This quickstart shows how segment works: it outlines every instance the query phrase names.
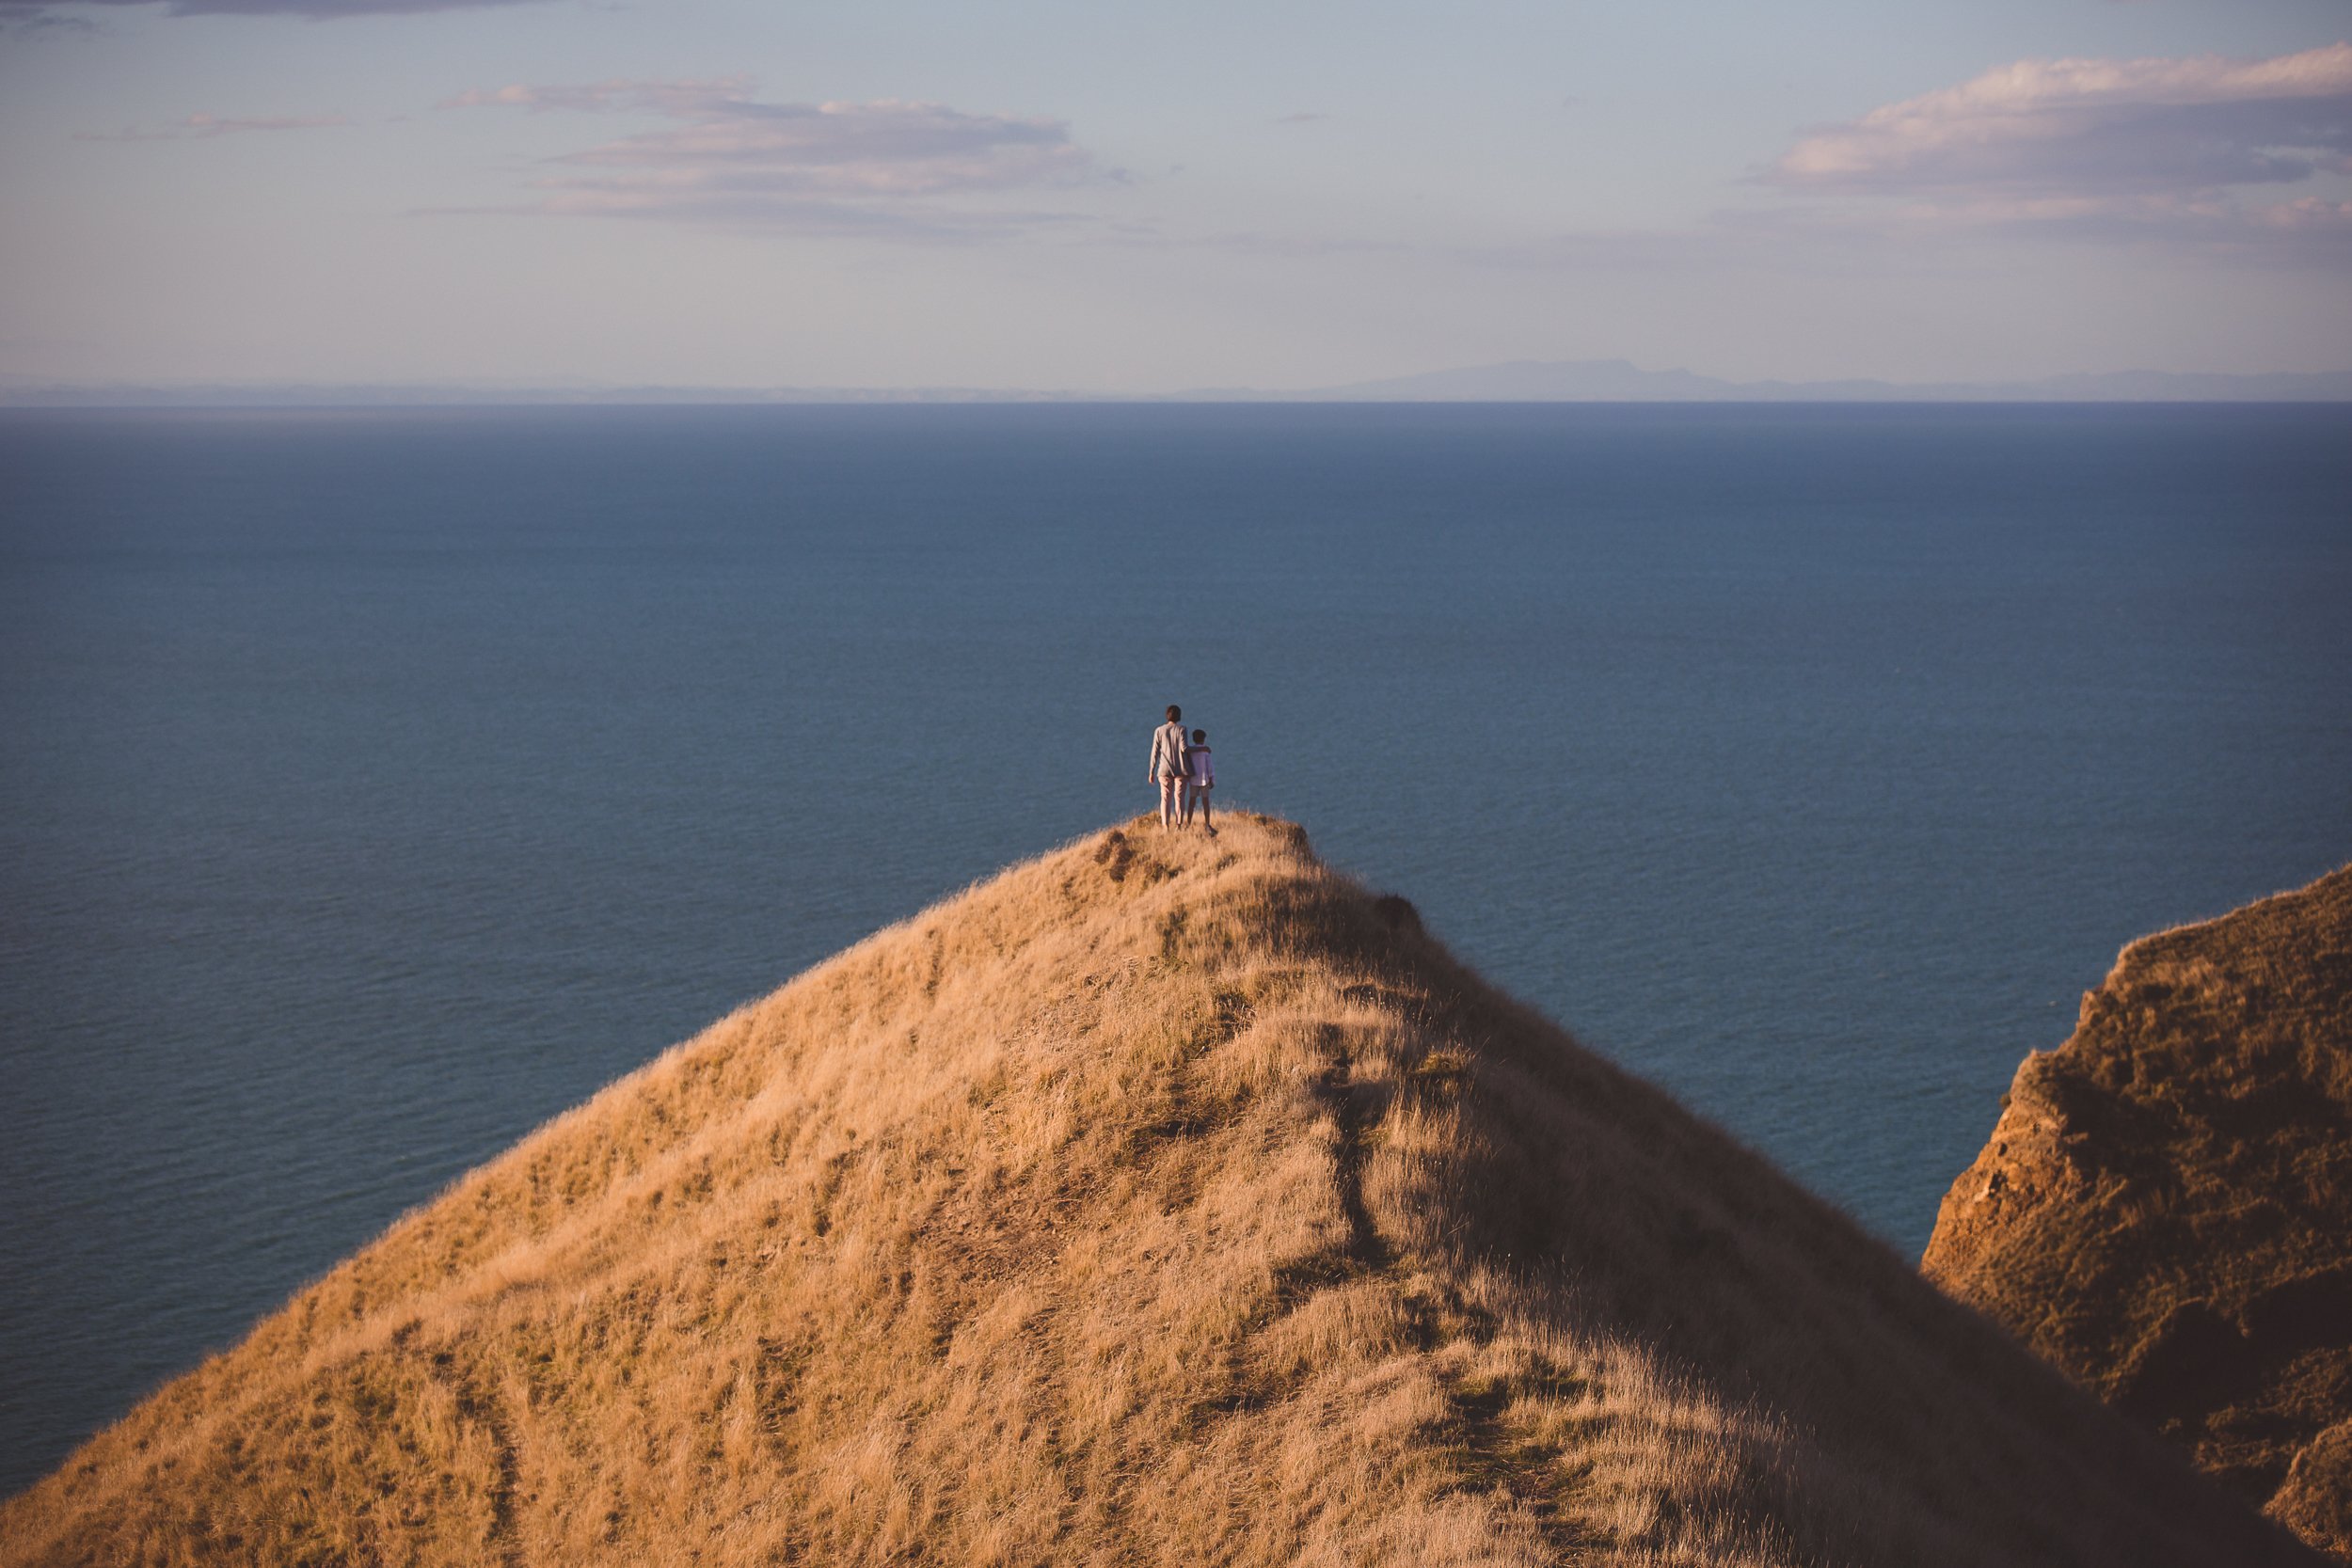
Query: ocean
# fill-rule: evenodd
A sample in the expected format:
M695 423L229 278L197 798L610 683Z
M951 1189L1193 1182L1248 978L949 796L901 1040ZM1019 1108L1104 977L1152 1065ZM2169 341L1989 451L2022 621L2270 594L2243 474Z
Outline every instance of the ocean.
M474 1163L808 963L1013 861L1148 808L1148 736L1168 702L1211 733L1221 800L1298 818L1326 858L1408 898L1461 958L1755 1145L1911 1256L2026 1051L2056 1046L2124 941L2308 880L2352 857L2352 406L1101 405L16 412L0 416L0 1490L13 1490Z

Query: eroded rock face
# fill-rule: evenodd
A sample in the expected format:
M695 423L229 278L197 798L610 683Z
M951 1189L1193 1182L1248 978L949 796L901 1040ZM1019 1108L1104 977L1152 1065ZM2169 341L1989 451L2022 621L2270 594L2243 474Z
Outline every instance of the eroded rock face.
M1922 1269L1947 1291L1993 1316L2083 1384L2188 1450L2199 1464L2315 1544L2352 1560L2352 866L2302 890L2131 944L2104 986L2086 996L2075 1034L2057 1051L2031 1054L2020 1069L1988 1146L1945 1197Z

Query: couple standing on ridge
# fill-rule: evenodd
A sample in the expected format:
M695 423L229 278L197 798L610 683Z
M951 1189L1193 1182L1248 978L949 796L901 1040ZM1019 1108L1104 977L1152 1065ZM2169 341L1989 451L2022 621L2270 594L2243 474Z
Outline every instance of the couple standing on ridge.
M1149 779L1159 786L1161 826L1165 829L1188 825L1197 805L1203 827L1211 837L1216 834L1211 822L1210 795L1214 785L1214 767L1204 730L1194 729L1188 739L1181 722L1181 708L1173 704L1167 708L1167 721L1152 734Z

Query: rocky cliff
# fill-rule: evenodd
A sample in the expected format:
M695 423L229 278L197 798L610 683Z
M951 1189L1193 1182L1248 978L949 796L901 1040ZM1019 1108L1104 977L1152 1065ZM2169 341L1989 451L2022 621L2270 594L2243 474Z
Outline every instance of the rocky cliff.
M2298 891L2132 943L2102 987L2086 996L2075 1033L2057 1051L2030 1055L2019 1070L1986 1148L1945 1197L1923 1267L1938 1284L1993 1317L2113 1405L2180 1445L2203 1468L2312 1542L2352 1560L2352 867Z

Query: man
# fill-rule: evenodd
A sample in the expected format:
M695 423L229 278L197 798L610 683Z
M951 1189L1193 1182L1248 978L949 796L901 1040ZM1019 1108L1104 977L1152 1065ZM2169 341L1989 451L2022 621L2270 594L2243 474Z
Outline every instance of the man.
M1185 782L1190 772L1188 746L1179 706L1172 705L1167 708L1167 721L1152 734L1149 779L1157 784L1160 791L1160 815L1163 830L1179 827Z

